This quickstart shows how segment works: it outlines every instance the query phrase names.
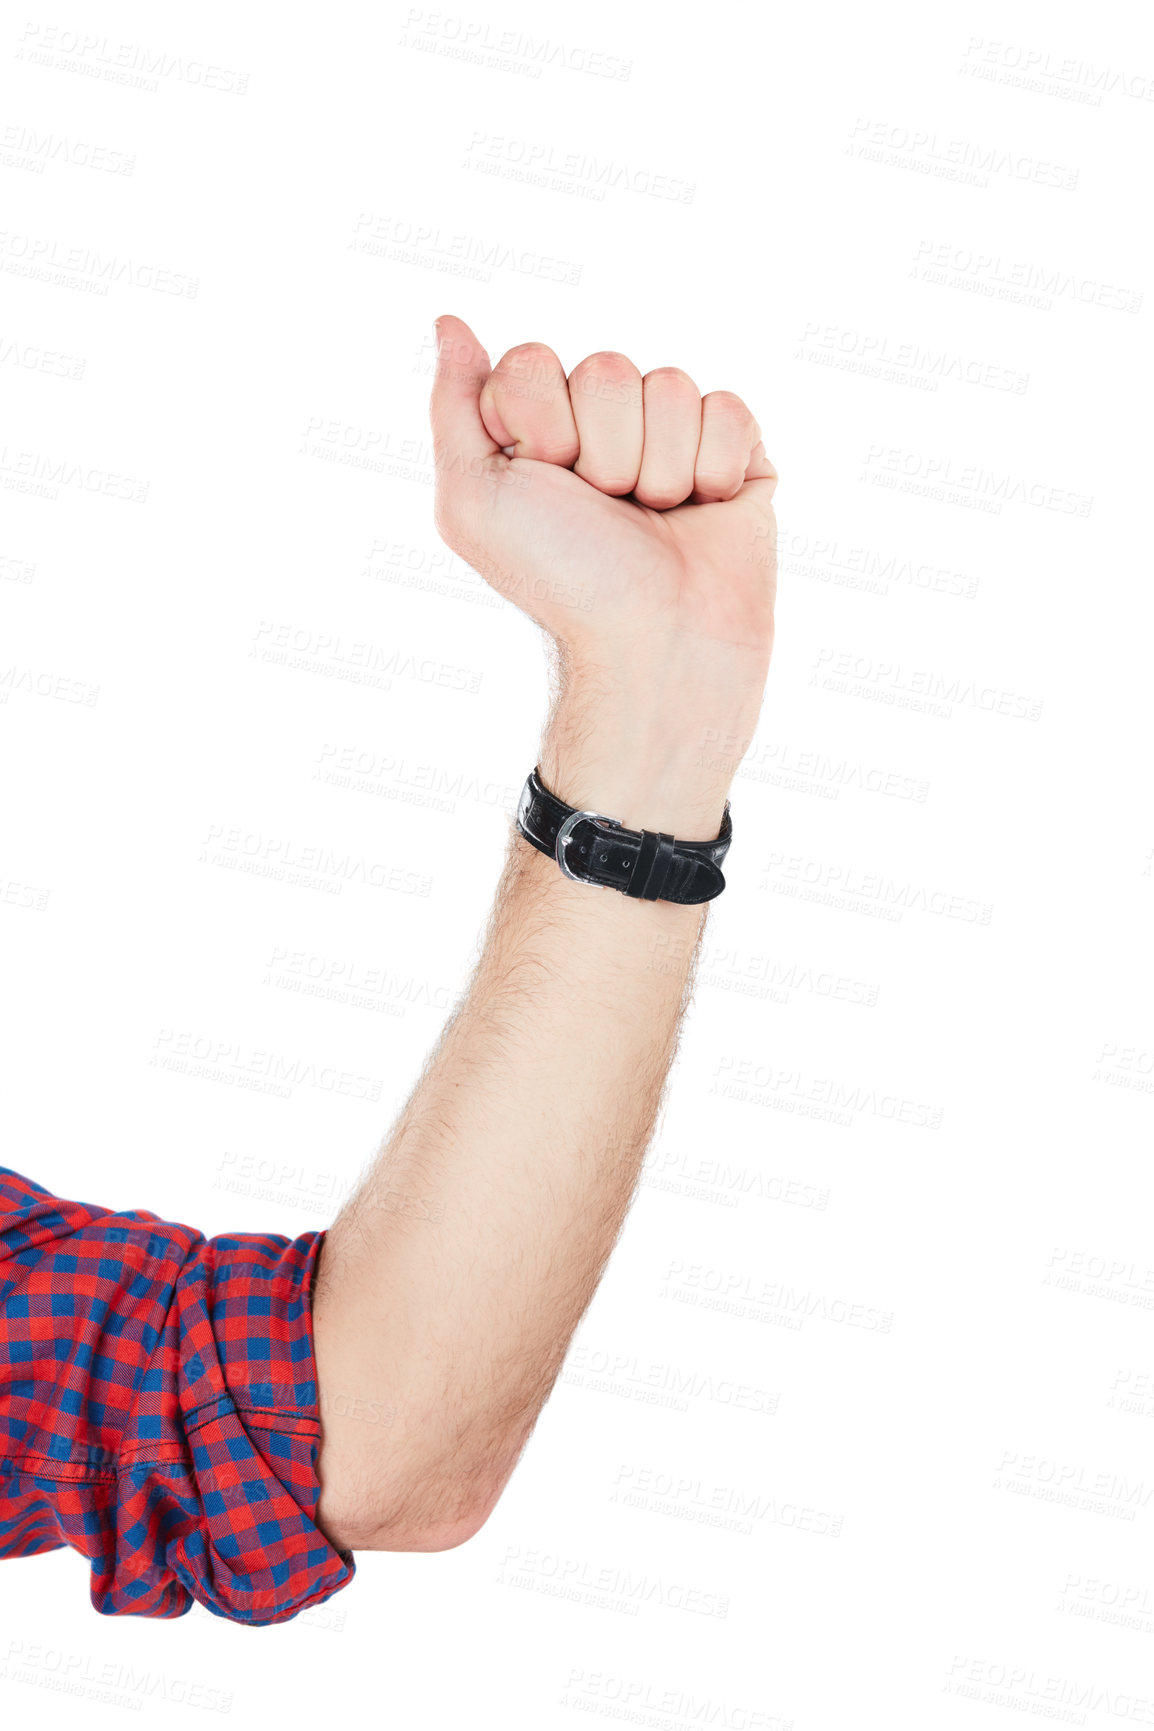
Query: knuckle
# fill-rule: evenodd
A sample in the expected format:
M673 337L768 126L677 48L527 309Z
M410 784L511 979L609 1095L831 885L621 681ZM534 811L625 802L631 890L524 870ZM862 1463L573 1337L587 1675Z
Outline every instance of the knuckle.
M625 355L616 351L598 351L584 358L575 368L571 377L583 378L591 374L601 378L616 380L632 379L639 376L634 363Z
M682 503L688 496L688 490L672 487L644 486L638 483L635 494L639 502L653 509L662 510L670 509Z
M575 467L578 476L603 493L615 496L624 496L633 490L636 477L599 467L594 463L584 463L579 459Z
M716 391L708 394L703 400L704 411L726 423L744 427L752 424L753 417L744 400L731 391Z
M648 372L643 379L647 387L655 384L660 386L675 385L696 392L697 388L692 378L682 369L675 367L659 367Z
M502 357L494 371L494 375L513 376L521 380L528 378L556 379L564 376L559 358L548 345L537 342L526 342L510 349Z
M695 473L695 486L698 492L719 497L725 496L735 491L740 485L741 477L736 470L700 470Z
M575 438L558 442L539 441L534 453L539 460L556 466L569 467L576 461L579 453L579 446Z

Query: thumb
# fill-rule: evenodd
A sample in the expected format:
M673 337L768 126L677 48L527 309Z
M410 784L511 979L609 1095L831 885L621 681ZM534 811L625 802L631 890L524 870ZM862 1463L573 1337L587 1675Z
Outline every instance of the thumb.
M480 413L479 401L482 388L491 371L489 356L467 324L448 313L434 321L438 344L436 369L430 404L430 413L435 461L450 469L500 453L501 448L488 434Z

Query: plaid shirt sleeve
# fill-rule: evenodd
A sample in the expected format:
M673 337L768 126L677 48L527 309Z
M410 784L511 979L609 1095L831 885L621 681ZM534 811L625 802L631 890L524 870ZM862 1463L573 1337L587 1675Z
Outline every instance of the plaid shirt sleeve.
M100 1613L172 1618L189 1612L194 1599L222 1618L254 1625L279 1624L334 1595L355 1573L352 1553L337 1551L316 1524L320 1427L311 1320L311 1288L323 1232L298 1237L245 1233L212 1238L143 1210L121 1212L55 1197L37 1183L0 1166L0 1560L72 1546L91 1562L91 1602Z

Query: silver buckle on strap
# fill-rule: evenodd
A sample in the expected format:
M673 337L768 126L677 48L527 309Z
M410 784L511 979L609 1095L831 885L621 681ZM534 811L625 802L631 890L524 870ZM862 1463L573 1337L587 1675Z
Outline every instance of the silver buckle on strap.
M582 882L587 881L569 868L565 855L566 846L577 823L585 819L609 825L619 831L624 827L620 820L606 816L594 811L578 810L573 812L563 821L558 830L555 845L555 857L563 873L573 881Z

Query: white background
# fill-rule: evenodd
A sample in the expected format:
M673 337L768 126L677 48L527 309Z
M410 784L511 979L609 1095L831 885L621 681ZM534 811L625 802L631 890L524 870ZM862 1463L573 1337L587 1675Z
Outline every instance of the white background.
M520 7L456 14L360 3L316 10L56 6L3 26L0 295L2 878L7 1162L62 1194L224 1231L321 1229L387 1128L467 975L541 723L548 682L537 629L444 550L434 534L427 410L434 315L458 311L497 355L536 338L573 364L604 347L746 397L781 473L779 634L763 720L732 790L735 836L666 1110L625 1233L523 1462L483 1533L454 1553L360 1556L356 1581L319 1611L259 1632L196 1613L170 1624L96 1617L82 1561L66 1551L0 1569L4 1653L31 1663L40 1686L0 1678L14 1721L190 1724L196 1699L261 1723L577 1727L595 1715L653 1727L995 1727L1028 1721L1154 1724L1154 1268L1149 1171L1154 1059L1149 987L1154 824L1149 803L1149 161L1154 128L1154 43L1124 7ZM122 1668L122 1707L59 1692L110 1662Z

